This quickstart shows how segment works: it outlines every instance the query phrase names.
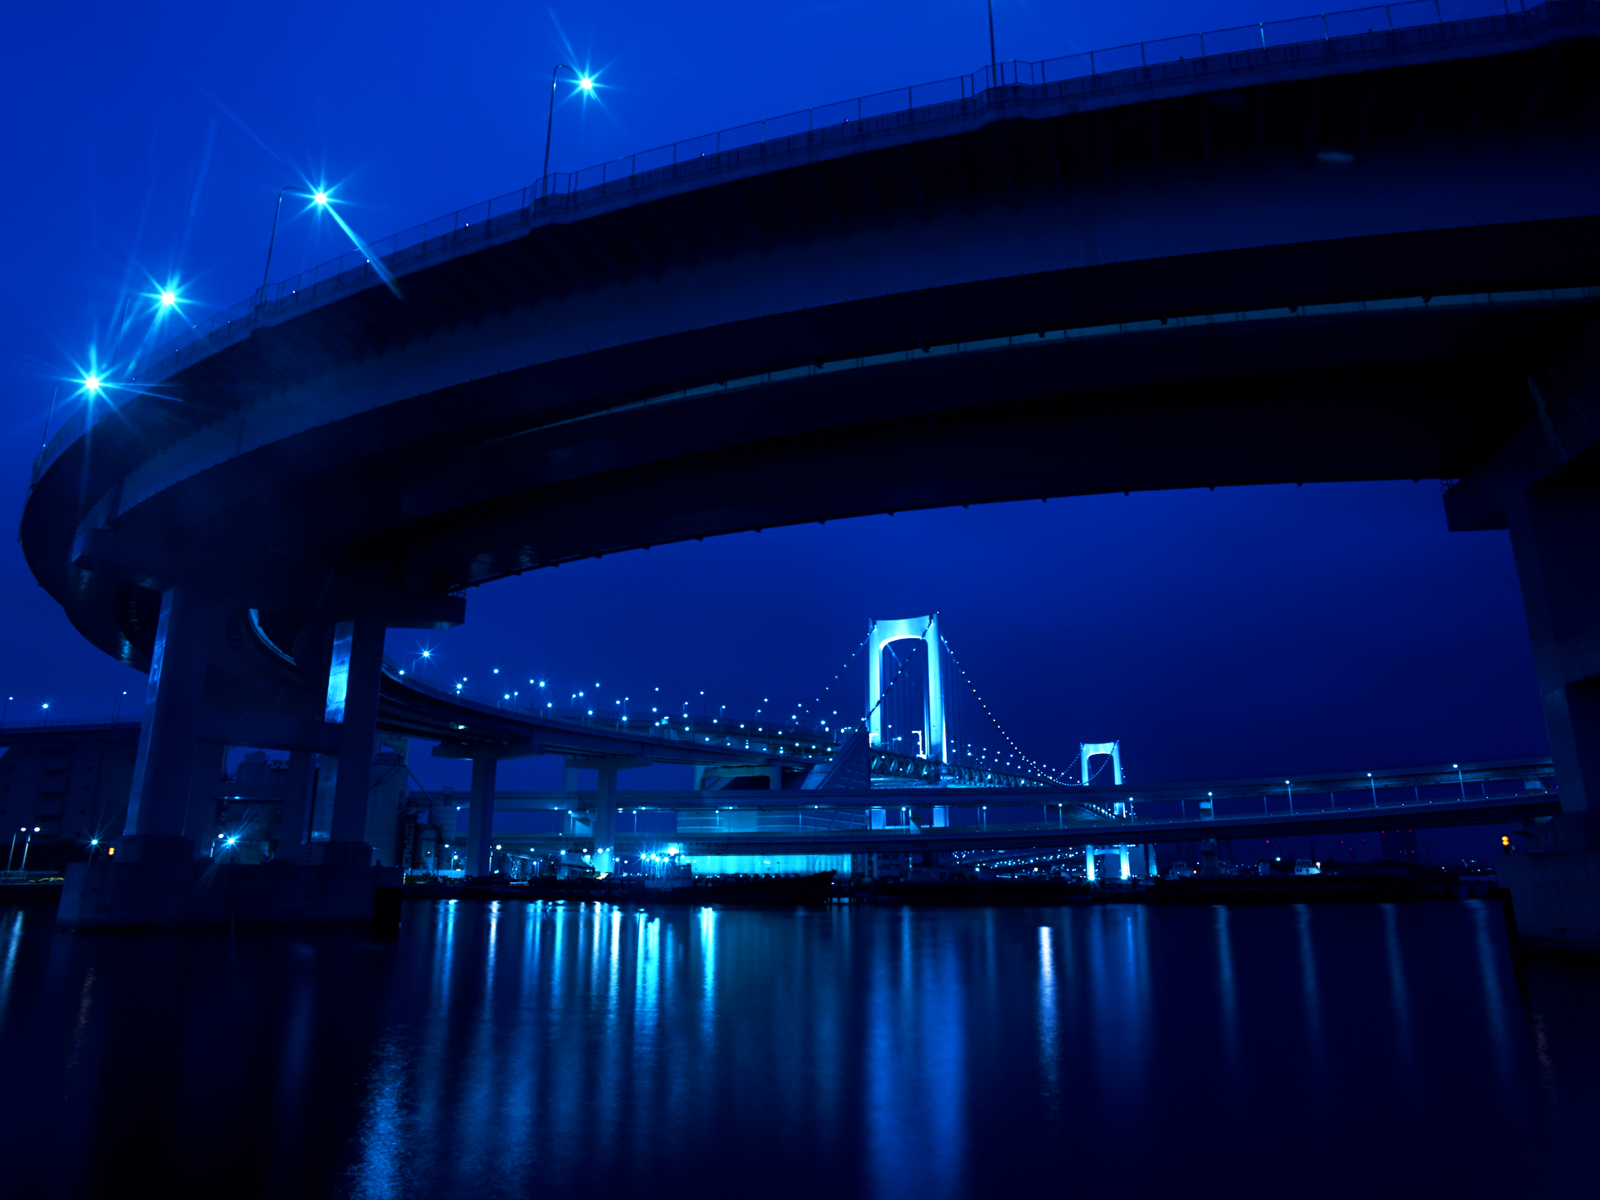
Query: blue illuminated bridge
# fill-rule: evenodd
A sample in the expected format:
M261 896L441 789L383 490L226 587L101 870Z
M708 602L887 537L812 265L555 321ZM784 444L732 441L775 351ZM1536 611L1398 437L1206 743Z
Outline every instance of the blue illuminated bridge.
M267 288L118 375L56 434L37 460L20 530L29 566L87 639L137 669L161 663L145 717L124 858L179 856L199 732L265 716L319 724L341 762L368 761L380 706L384 628L449 626L466 619L465 589L521 572L685 539L908 509L1147 489L1402 478L1446 480L1453 529L1509 528L1527 600L1570 853L1591 852L1585 763L1599 762L1600 592L1576 564L1600 561L1591 447L1600 433L1594 310L1600 281L1600 3L1429 0L1031 63L794 114L535 183ZM331 840L359 860L366 822L366 769L338 777ZM1593 874L1549 858L1557 890Z

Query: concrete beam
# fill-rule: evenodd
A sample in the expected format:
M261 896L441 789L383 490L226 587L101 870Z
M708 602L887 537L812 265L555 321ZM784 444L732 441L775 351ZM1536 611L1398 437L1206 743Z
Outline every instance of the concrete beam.
M334 754L338 752L341 729L339 725L281 714L257 713L227 713L207 709L200 715L196 740L201 744L242 746L297 752Z
M510 743L462 744L436 744L431 751L431 756L446 759L467 759L475 762L481 759L499 759L541 756L548 752L545 746L536 742L514 742Z
M648 755L598 755L594 756L567 756L564 761L564 765L567 770L626 770L643 768L653 765L653 759Z

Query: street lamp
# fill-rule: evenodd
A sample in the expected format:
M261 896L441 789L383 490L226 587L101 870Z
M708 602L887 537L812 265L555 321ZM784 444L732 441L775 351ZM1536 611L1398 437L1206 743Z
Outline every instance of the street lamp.
M14 856L14 850L16 838L18 834L14 832L8 851L8 856L6 872L8 875L11 870L11 866ZM19 832L26 832L26 827L19 827Z
M1375 810L1378 806L1378 801L1376 796L1375 781L1373 778L1372 773L1368 772L1367 776L1369 779L1369 786L1371 787Z
M988 15L989 37L991 48L991 70L990 87L996 86L999 82L998 77L994 30L993 7L992 0L988 0Z
M581 74L570 66L558 63L553 70L549 109L547 120L547 132L542 172L540 178L541 192L546 190L545 182L548 173L555 93L559 72L564 69L570 72L574 77L580 90L587 93L593 93L594 81L592 77Z
M31 843L31 839L34 833L40 832L40 827L35 826L29 833L25 840L24 853L19 868L19 873L25 874L26 866L26 861Z
M1458 783L1460 787L1462 801L1465 801L1464 780L1461 769L1458 763L1453 763L1452 767L1458 771Z
M1289 809L1290 814L1292 817L1294 811L1293 809L1292 782L1286 778L1285 783L1288 789Z
M265 303L268 279L275 241L276 228L281 212L281 201L285 194L294 194L310 198L317 206L326 208L330 198L325 190L308 190L297 185L290 185L280 189L276 200L274 218L269 239L269 245L258 304Z

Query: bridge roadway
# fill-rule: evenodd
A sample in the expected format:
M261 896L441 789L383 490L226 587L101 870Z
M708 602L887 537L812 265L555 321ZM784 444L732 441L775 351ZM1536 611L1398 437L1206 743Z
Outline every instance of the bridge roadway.
M1114 791L1095 788L1020 789L1012 788L875 789L864 792L618 792L617 850L626 854L676 842L695 854L820 853L981 848L997 849L1189 840L1199 837L1244 838L1314 835L1395 827L1415 828L1503 823L1547 816L1560 810L1559 796L1545 786L1555 778L1552 760L1543 757L1373 772L1317 774L1294 780L1293 810L1282 778L1259 778L1189 782ZM782 828L735 830L680 829L670 834L628 831L628 814L657 811L783 814L820 826L840 812L874 809L925 811L937 804L956 811L989 809L985 822L956 828L909 822L883 829ZM495 811L574 810L592 800L592 793L501 793L494 798ZM550 850L585 844L583 837L496 832L497 843ZM1181 803L1195 816L1111 818L1114 803L1128 801L1132 810ZM1200 816L1202 802L1261 802L1263 811ZM1046 821L1017 822L1006 809L1044 809ZM1460 795L1420 797L1422 788L1459 790Z
M275 287L74 415L37 460L19 536L34 575L88 640L135 668L164 663L146 711L128 835L179 838L200 725L267 708L319 720L336 660L343 697L339 758L365 759L378 716L383 629L459 624L466 588L519 572L671 541L915 508L1146 489L1369 479L1461 479L1445 499L1452 529L1510 529L1575 859L1545 865L1581 891L1600 857L1600 815L1589 817L1585 763L1599 764L1600 594L1579 565L1600 560L1600 422L1583 409L1600 385L1600 122L1600 0L1550 0L1523 13L1198 57L1034 85L988 86L945 102L755 141L563 194L538 193L473 223L451 221L386 260L392 288L361 262L308 286ZM333 837L360 857L366 770L339 778Z
M133 390L77 416L39 458L20 533L30 567L89 640L140 668L149 663L164 588L185 584L256 606L287 656L310 613L372 609L391 624L450 624L464 617L457 589L537 567L676 540L901 509L1138 489L1383 478L1460 477L1534 416L1525 377L1587 328L1600 275L1600 128L1584 118L1600 85L1600 3L1554 0L1525 14L1210 57L1044 85L994 87L970 98L703 157L614 185L552 197L406 253L394 294L368 270L277 300L146 368Z
M460 757L491 755L497 759L549 754L578 758L606 757L632 760L635 765L668 764L786 767L802 771L828 758L834 747L830 735L809 728L748 724L753 731L733 746L733 737L715 740L698 725L681 721L683 728L644 719L627 723L611 717L584 719L570 715L548 716L538 710L499 706L464 697L407 674L394 663L385 662L377 725L383 730L441 744L447 754ZM332 738L326 749L337 752Z
M1560 811L1560 801L1550 793L1533 792L1481 798L1386 805L1379 808L1357 808L1236 817L1075 821L1061 826L1050 822L990 827L900 827L830 831L693 831L668 834L617 830L615 851L623 855L657 851L669 843L681 846L685 854L704 855L897 853L954 850L1017 850L1090 845L1149 844L1214 838L1239 840L1315 836L1396 828L1411 829L1502 824L1548 818ZM585 839L552 834L496 834L496 842L520 851L551 852L583 845Z

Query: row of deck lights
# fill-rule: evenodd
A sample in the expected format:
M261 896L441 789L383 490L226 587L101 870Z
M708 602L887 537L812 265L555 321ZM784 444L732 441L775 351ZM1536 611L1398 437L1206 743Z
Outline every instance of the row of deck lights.
M262 281L254 303L258 306L266 301L277 228L284 196L291 195L310 200L308 211L326 213L384 277L384 282L394 287L386 270L371 253L367 245L336 211L332 189L326 185L293 184L282 187L276 196ZM555 96L560 75L564 70L573 76L576 87L575 94L588 98L596 94L597 80L592 72L580 72L564 64L557 64L553 72L541 184L548 174ZM78 393L90 401L97 399L111 386L107 371L98 365L97 356L92 354L89 368L76 377ZM147 296L155 301L154 311L157 326L171 313L180 312L185 300L177 282L169 280ZM56 399L52 396L41 448L47 444Z

